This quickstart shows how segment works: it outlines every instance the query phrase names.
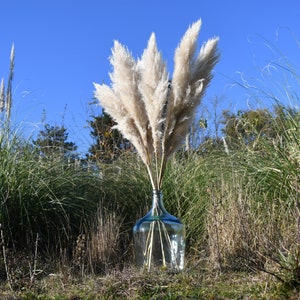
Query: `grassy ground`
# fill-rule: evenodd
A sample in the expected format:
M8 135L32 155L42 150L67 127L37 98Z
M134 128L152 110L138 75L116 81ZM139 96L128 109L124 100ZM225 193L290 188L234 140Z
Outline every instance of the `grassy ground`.
M159 273L144 273L131 268L126 268L121 271L112 271L108 274L104 276L85 276L81 278L73 278L71 274L49 274L43 278L38 280L31 285L20 286L17 290L11 291L7 285L3 283L0 291L0 298L4 300L23 299L31 300L40 299L46 300L50 299L75 300L112 299L216 299L255 299L259 300L266 299L299 299L300 293L295 290L286 289L272 278L264 273L232 272L220 273L210 271L195 267L180 273L175 274Z

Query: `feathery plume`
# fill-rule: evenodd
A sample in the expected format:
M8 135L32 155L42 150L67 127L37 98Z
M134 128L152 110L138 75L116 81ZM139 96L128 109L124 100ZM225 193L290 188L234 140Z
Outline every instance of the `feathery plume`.
M3 112L5 104L5 91L4 82L4 78L2 78L0 88L0 112Z
M11 50L10 57L10 69L8 81L7 86L6 96L5 107L6 118L6 122L10 122L11 111L12 101L12 83L14 75L14 60L15 56L14 45L13 43Z
M163 146L167 158L173 154L181 144L183 139L188 133L198 106L212 77L211 71L219 59L219 55L217 51L217 44L218 38L212 39L203 45L197 57L195 57L196 44L201 24L200 20L190 27L185 34L175 52L175 56L174 61L175 63L171 89L170 103L168 103L168 107L166 129Z
M180 146L188 132L199 104L212 77L212 70L219 58L217 47L218 38L211 39L202 46L200 52L196 55L198 37L201 25L201 19L188 28L175 51L174 60L174 69L172 81L168 76L166 64L157 48L155 33L151 34L147 47L144 51L142 57L136 61L124 46L115 41L110 62L114 71L110 74L111 86L95 84L95 96L105 110L117 123L117 127L124 137L131 141L147 167L153 189L160 189L167 160Z
M168 90L168 76L165 63L160 52L159 52L157 48L155 35L153 32L148 42L148 46L145 50L140 61L138 63L139 71L141 75L140 78L139 90L142 95L151 130L153 143L154 153L157 155L161 155L161 139L163 132L162 122L164 122L163 113L167 100Z
M201 20L199 20L193 24L189 28L184 35L180 43L175 51L174 62L174 69L172 81L172 87L174 95L174 105L183 98L186 93L187 92L191 77L191 69L197 46L197 40L199 33L201 25Z
M95 84L94 85L96 89L95 94L96 98L101 99L100 102L103 108L104 107L106 112L111 115L113 119L117 122L116 128L123 134L126 139L130 140L136 149L145 164L149 164L149 159L147 155L146 150L144 146L142 138L138 129L135 121L131 116L131 112L127 110L127 109L120 100L120 99L114 92L111 88L104 84L103 85Z
M112 83L112 88L115 93L120 99L125 109L129 112L131 117L134 121L137 128L140 133L145 148L148 144L148 138L147 134L148 120L145 110L145 106L138 88L139 77L140 75L137 69L136 63L132 56L126 48L119 43L120 42L115 41L112 56L110 61L114 69L110 76Z

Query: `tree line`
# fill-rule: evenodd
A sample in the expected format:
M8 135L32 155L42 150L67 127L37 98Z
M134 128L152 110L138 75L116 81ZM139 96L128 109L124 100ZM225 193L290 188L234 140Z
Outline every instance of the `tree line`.
M240 110L236 113L228 110L223 110L220 122L220 134L217 136L212 136L209 132L205 133L205 130L208 126L210 120L202 119L191 128L190 137L195 140L201 134L201 140L195 148L195 142L192 149L184 143L182 149L188 148L193 151L197 151L202 155L206 155L213 151L222 151L226 152L242 150L246 147L255 151L259 150L263 142L274 139L279 136L288 128L290 118L300 121L300 112L294 109L278 104L271 109L256 109ZM115 127L115 123L109 115L103 111L100 115L92 117L88 122L90 129L90 134L93 141L89 148L85 158L86 160L97 161L104 163L111 163L124 153L134 151L133 146L122 135ZM39 131L38 136L33 142L33 146L37 148L40 155L45 158L61 156L70 159L78 158L76 143L68 140L68 130L63 126L45 124L43 129Z

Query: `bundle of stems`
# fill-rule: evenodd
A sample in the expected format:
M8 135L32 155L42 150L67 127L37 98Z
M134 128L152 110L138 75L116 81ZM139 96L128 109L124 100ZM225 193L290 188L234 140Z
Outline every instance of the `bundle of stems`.
M219 55L217 47L218 37L213 38L204 43L197 54L197 42L202 20L198 20L189 27L185 33L175 51L174 60L174 69L172 78L169 77L166 64L157 48L155 33L151 34L147 47L140 58L135 60L132 55L126 47L115 41L110 60L114 72L110 73L111 86L104 84L95 84L95 96L99 101L102 107L117 123L116 127L133 145L147 168L152 186L154 190L160 190L167 161L174 152L181 146L182 142L188 133L197 109L212 78L212 70L219 59Z

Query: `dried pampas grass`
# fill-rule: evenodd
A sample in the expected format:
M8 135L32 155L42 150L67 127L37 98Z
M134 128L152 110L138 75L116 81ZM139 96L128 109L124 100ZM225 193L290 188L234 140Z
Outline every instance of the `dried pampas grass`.
M155 33L151 35L147 46L141 58L136 61L124 46L115 41L110 62L113 67L113 71L110 75L111 83L110 87L104 84L95 84L95 95L104 109L117 123L117 128L134 146L147 168L153 189L159 190L162 186L162 180L167 160L180 146L183 140L188 133L198 106L212 78L212 70L220 57L217 49L218 37L212 38L203 44L198 54L196 56L198 37L201 25L201 19L190 26L184 35L175 51L173 76L170 80L167 70L166 64L157 48Z

